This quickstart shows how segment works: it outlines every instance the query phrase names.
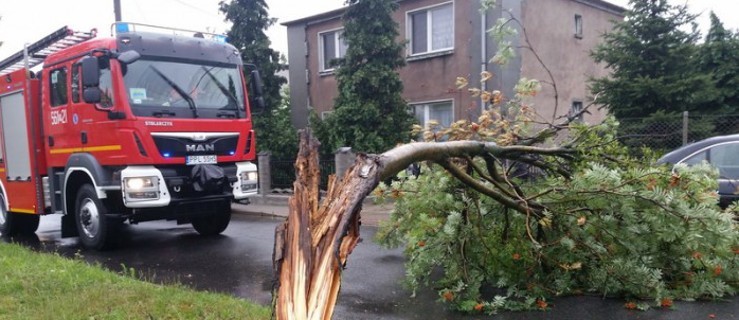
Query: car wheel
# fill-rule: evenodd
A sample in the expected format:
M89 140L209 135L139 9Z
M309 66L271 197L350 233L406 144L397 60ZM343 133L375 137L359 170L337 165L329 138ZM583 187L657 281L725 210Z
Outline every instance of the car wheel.
M110 220L106 218L107 210L98 197L95 188L89 184L85 184L80 188L76 198L75 215L76 225L78 230L79 238L83 246L87 248L99 250L111 248L116 228Z

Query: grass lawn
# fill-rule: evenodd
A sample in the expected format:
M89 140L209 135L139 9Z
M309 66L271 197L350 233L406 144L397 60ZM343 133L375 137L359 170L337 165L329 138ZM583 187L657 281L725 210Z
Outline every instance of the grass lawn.
M158 285L141 281L92 266L85 262L67 259L53 254L33 252L18 245L0 242L0 319L269 319L271 313L268 308L255 303L222 294L195 291L184 286Z

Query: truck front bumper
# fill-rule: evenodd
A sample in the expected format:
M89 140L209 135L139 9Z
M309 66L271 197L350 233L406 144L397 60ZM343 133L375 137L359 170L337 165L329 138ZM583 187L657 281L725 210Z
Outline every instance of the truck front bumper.
M256 165L250 162L241 162L237 163L219 165L227 182L205 191L190 174L191 167L166 167L160 168L152 166L128 166L120 172L122 197L125 207L137 209L142 208L158 208L183 203L196 202L200 199L220 198L243 199L257 194L257 188L258 182Z

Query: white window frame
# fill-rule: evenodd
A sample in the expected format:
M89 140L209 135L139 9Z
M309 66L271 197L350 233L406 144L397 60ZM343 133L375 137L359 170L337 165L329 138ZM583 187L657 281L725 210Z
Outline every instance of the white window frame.
M578 39L582 39L583 37L583 19L582 15L578 14L575 14L574 19L574 37Z
M454 0L442 3L428 6L414 9L406 12L405 16L406 20L406 38L409 44L407 47L408 52L408 56L419 56L448 51L453 50L455 45L455 25L456 19ZM452 13L451 46L449 47L437 49L430 49L433 47L432 40L433 24L432 15L428 12L438 7L447 6L445 5L450 5L452 9ZM427 26L426 37L427 50L424 52L420 52L414 53L412 44L413 38L413 30L412 15L422 11L426 11Z
M436 100L408 103L415 118L415 108L422 106L424 107L424 116L423 123L421 124L424 129L426 129L429 121L430 105L440 104L445 103L449 103L451 106L451 121L450 126L455 120L455 104L453 99L446 99L442 100Z
M319 53L319 71L323 73L330 73L334 71L335 67L325 68L327 61L325 61L325 52L324 35L331 33L335 34L334 35L335 47L335 52L336 59L342 58L340 46L340 36L344 33L344 27L323 31L318 33ZM348 43L347 46L348 49Z

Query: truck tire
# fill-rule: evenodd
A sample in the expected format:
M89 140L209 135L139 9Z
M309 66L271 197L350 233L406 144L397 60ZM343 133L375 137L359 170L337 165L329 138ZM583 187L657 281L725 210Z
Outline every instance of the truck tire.
M39 216L35 214L24 214L9 212L5 206L5 198L3 194L0 194L0 235L4 236L25 235L29 235L35 233L39 225Z
M225 230L230 222L231 213L229 204L225 204L217 207L211 215L207 216L192 218L191 222L195 230L202 236L208 236L220 234Z
M94 187L90 184L84 184L78 191L75 204L75 219L80 241L84 247L91 249L100 250L112 248L116 232L118 228L110 219L106 218L107 209L100 200Z

